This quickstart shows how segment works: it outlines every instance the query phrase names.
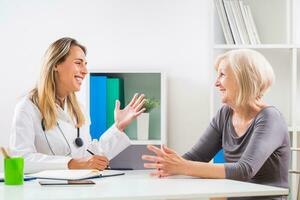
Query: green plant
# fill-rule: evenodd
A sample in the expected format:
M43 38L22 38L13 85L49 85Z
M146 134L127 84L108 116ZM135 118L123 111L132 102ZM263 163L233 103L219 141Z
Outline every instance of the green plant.
M153 98L146 98L143 107L143 108L147 109L143 112L148 113L152 110L160 105L160 103L157 99Z

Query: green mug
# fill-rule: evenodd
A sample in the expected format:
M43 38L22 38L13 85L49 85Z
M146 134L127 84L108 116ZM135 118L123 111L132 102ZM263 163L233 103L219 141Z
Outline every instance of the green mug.
M8 185L22 185L24 176L23 174L24 166L24 159L21 157L14 157L10 158L5 158L4 161L4 174L5 184Z

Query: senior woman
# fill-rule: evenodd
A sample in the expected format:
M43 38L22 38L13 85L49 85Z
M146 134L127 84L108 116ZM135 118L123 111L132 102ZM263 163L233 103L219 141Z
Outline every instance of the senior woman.
M129 104L125 108L121 110L119 101L116 102L115 113L115 123L99 138L99 142L91 140L88 128L90 124L88 118L84 113L76 97L75 92L79 91L83 81L87 73L86 48L73 38L65 37L59 39L51 44L47 50L43 59L43 63L39 82L35 88L17 104L15 111L12 128L12 133L10 139L10 149L13 154L19 156L23 156L25 160L25 173L29 173L51 169L94 169L103 170L108 164L110 160L123 150L130 145L130 140L123 130L139 115L143 112L144 95L135 95Z
M272 67L262 54L256 51L247 49L240 49L226 52L216 59L215 68L217 71L217 77L215 85L219 90L221 94L221 100L224 105L220 108L205 131L201 136L197 143L186 153L181 157L173 150L165 146L160 149L153 146L148 146L148 149L156 154L155 156L143 155L143 159L152 162L143 164L147 168L156 168L152 175L161 177L173 175L186 175L204 178L224 179L225 178L288 188L288 167L290 151L289 138L287 126L283 117L279 110L263 101L262 97L274 81L274 73ZM216 154L222 147L224 152L225 164L220 164L208 163ZM283 199L286 197L269 197L272 199Z

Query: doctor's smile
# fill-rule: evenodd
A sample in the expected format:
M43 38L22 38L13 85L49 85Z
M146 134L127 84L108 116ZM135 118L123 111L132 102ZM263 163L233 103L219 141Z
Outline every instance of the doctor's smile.
M39 79L35 88L18 103L16 107L13 122L13 131L10 140L10 149L13 155L24 157L25 165L24 172L29 173L52 169L94 169L103 170L108 166L109 161L130 145L130 139L123 131L132 121L144 111L143 105L145 101L143 95L135 94L128 105L124 109L120 109L120 103L118 99L115 103L114 116L114 123L97 141L92 141L89 131L90 122L89 117L85 115L84 109L77 99L75 92L79 91L83 81L87 74L86 47L85 47L72 38L65 37L58 40L51 44L44 55L43 62ZM87 151L88 149L95 155L92 155Z

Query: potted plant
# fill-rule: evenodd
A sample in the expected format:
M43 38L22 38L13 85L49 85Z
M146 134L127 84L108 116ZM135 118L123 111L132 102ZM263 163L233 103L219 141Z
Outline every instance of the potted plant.
M143 107L145 110L137 119L137 139L140 140L148 140L149 136L149 114L152 110L160 105L159 101L157 99L153 98L146 98Z

